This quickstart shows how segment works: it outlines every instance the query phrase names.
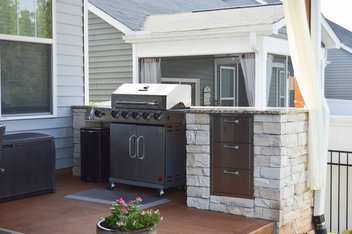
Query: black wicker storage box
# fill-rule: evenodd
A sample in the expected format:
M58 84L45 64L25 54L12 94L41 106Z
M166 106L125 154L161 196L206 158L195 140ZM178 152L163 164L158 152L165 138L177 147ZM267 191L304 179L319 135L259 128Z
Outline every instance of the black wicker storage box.
M18 133L20 134L5 135L3 143L2 152L0 159L0 168L4 169L0 176L0 201L10 200L43 193L51 192L55 192L55 177L54 173L55 167L55 147L54 138L48 135L36 133Z

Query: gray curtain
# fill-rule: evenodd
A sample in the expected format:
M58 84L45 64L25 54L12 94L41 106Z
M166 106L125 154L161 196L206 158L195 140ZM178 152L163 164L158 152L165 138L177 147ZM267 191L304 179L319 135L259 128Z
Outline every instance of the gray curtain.
M140 60L140 83L161 83L161 68L160 64L161 60L160 58L144 58Z
M249 106L254 106L255 102L255 54L251 53L247 53L249 54L244 54L240 56L240 61L244 75L245 87L247 95Z

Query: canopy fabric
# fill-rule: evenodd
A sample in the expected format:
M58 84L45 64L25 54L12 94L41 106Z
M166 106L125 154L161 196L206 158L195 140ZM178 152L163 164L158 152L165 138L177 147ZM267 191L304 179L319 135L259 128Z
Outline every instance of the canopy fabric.
M320 85L320 80L319 73L317 69L317 60L314 55L313 44L310 36L308 24L306 17L305 4L305 0L285 0L283 1L290 51L293 65L296 77L303 97L309 112L308 148L308 186L313 190L319 190L325 187L328 145L329 111L327 104Z

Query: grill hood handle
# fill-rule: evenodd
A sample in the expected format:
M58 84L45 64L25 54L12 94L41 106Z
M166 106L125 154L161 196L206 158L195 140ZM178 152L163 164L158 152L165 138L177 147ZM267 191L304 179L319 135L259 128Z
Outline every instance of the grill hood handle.
M157 106L158 104L159 103L155 101L153 102L147 102L131 101L115 101L116 104L120 104L135 105L142 105Z

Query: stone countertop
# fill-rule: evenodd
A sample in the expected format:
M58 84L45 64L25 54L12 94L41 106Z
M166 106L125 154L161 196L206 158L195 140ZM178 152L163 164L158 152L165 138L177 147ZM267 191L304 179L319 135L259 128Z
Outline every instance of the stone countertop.
M210 106L193 106L189 109L186 109L185 112L188 113L220 114L224 113L225 114L229 113L230 114L253 114L274 115L282 115L292 113L308 113L308 109L304 108L280 108L266 107L262 108L252 107L230 107Z

